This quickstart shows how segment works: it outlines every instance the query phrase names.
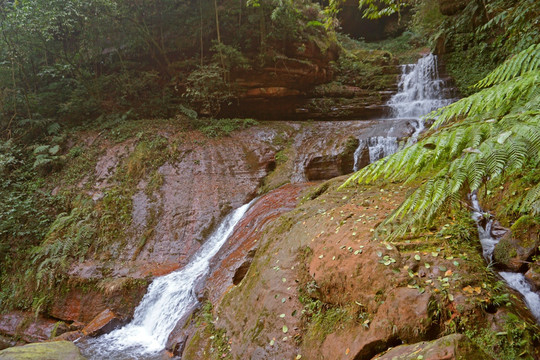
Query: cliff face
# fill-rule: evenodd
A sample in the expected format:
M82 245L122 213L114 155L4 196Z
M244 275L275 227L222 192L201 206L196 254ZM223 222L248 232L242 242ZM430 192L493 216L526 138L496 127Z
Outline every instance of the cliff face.
M45 255L56 245L68 243L78 234L88 232L88 245L73 244L79 256L71 258L68 268L50 267L45 275L55 279L54 285L43 292L44 300L41 309L44 315L66 323L68 327L59 327L56 336L62 332L79 330L104 310L111 309L120 320L129 318L153 277L166 274L184 266L226 214L257 196L290 182L297 183L326 179L352 172L354 152L361 139L388 133L385 122L273 122L265 123L218 138L209 138L185 125L180 119L164 122L142 122L131 128L112 128L74 133L63 148L65 154L76 148L82 154L75 158L66 158L64 169L52 175L44 190L51 192L69 204L49 235L37 251ZM30 339L31 331L28 320L12 322L2 318L1 323L7 322L6 329L0 331L4 335ZM277 194L264 211L269 217L275 207L277 214L291 208L282 205ZM410 135L411 128L406 120L394 127L394 135L400 138ZM17 286L30 292L41 291L33 288L35 282ZM54 255L40 256L47 264L55 261ZM13 281L17 281L17 273L26 269L13 269Z
M400 70L397 61L388 51L363 51L351 52L340 47L334 42L327 43L314 39L308 42L288 44L285 53L275 57L272 65L261 69L232 72L232 87L238 99L222 109L222 115L227 116L253 117L259 119L277 120L340 119L373 119L383 117L387 111L385 104L391 93L395 90ZM348 72L355 72L354 79L345 75ZM347 62L342 60L348 56ZM370 71L365 71L366 66Z

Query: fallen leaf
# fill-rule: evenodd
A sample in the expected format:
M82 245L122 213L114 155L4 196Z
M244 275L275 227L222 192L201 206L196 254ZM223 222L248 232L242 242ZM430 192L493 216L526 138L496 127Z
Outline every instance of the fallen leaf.
M283 325L282 331L284 332L282 333L287 333L288 331L288 327L285 325Z

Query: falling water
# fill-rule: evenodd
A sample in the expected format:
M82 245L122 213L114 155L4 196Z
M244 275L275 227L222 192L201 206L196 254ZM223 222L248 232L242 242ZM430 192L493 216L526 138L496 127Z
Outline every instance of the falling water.
M388 137L379 136L375 137L371 137L366 140L362 139L359 145L354 154L354 165L353 170L355 171L359 170L360 160L362 156L362 152L366 150L366 146L369 153L369 162L372 163L378 160L397 152L398 148L398 139L395 137Z
M472 193L470 196L473 209L473 218L476 222L483 251L484 258L491 263L494 249L501 237L494 235L493 220L488 213L482 211L478 201L476 193ZM522 273L514 272L499 272L499 275L506 281L509 286L520 293L523 297L528 308L540 324L540 295L533 291L532 287Z
M437 56L430 54L423 57L415 64L401 65L401 76L398 85L398 91L387 103L391 110L391 119L409 119L414 127L414 131L406 145L415 143L419 135L425 128L424 122L421 118L434 110L454 102L450 95L450 91L445 82L439 76ZM359 147L355 153L355 164L354 171L358 170L359 159L366 147L369 152L370 163L397 152L399 148L397 138L391 137L377 136L365 140L361 139Z
M401 66L402 74L398 86L398 92L390 98L387 104L392 108L392 118L407 118L418 119L436 109L450 104L452 100L447 98L447 94L445 81L439 78L437 55L430 54L423 57L415 64L407 64Z
M165 276L156 278L149 287L147 292L136 309L133 320L127 325L101 337L89 340L87 344L83 344L83 352L91 359L147 359L155 357L158 353L164 349L169 335L180 318L193 309L198 302L193 290L198 283L205 280L209 272L209 263L226 241L253 202L253 201L230 213L184 268Z

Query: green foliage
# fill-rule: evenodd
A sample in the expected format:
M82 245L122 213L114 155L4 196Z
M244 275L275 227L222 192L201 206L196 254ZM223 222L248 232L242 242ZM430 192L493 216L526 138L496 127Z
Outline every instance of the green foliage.
M190 74L187 79L186 90L183 96L187 98L191 105L199 110L201 114L214 116L220 111L223 104L229 104L234 97L230 85L225 82L225 70L216 64L201 66Z
M413 9L413 14L410 27L416 33L427 39L431 38L438 29L444 18L439 9L439 4L437 0L424 0L422 1L417 1Z
M497 359L506 360L512 360L520 358L534 358L534 351L531 346L534 342L538 340L538 330L526 322L522 321L515 315L510 313L507 316L504 326L503 331L497 332L490 329L484 329L480 328L467 330L465 334L470 340L481 348L487 353Z
M228 136L232 132L239 129L245 129L258 124L257 120L246 118L248 119L239 119L235 118L231 119L213 119L200 119L195 121L194 124L200 131L208 137L212 138L224 136Z
M378 19L384 16L389 16L396 13L400 14L401 10L405 7L411 5L411 1L407 0L359 0L359 8L364 8L363 17L370 19Z
M538 14L540 13L540 5L537 1L531 0L522 1L516 0L478 0L469 2L464 10L454 16L446 18L432 38L439 46L443 46L445 53L444 58L449 72L455 80L461 92L465 95L469 95L478 89L469 87L480 80L511 54L515 54L537 43L540 38L540 31L537 25Z
M426 181L388 218L387 222L397 220L404 221L394 232L392 236L400 236L410 230L414 233L422 226L432 223L442 210L459 205L467 193L477 190L483 185L500 180L502 175L519 175L526 164L536 168L540 162L540 94L539 90L540 74L537 66L522 73L523 66L514 64L540 64L536 59L524 60L523 53L530 57L537 57L539 53L525 50L504 64L491 75L484 80L479 84L496 83L495 85L437 111L431 115L437 117L430 134L418 143L361 170L349 178L345 185L356 181L369 183L380 177L390 181L403 181L410 183L419 177L427 177ZM538 214L538 188L529 189L518 211Z
M540 4L534 0L492 0L484 3L484 10L488 19L486 23L477 29L477 35L484 36L487 34L494 35L494 45L510 53L515 53L524 50L532 44L537 43L540 38L540 30L538 26L538 17L540 13Z
M187 98L198 111L207 115L216 115L222 105L230 102L234 97L232 76L239 72L267 65L278 56L283 56L291 42L298 42L300 48L306 43L329 44L333 35L320 26L326 19L318 4L296 0L276 0L261 2L245 1L215 4L209 0L202 0L195 7L192 3L172 0L149 1L79 0L21 0L5 2L0 8L0 81L3 85L0 94L0 137L42 142L43 128L57 132L60 126L71 126L96 120L103 121L110 115L132 112L130 119L148 117L173 117Z
M527 73L540 69L540 43L531 45L531 46L505 62L492 72L485 78L476 84L475 87L479 89L503 83L519 76L527 76Z

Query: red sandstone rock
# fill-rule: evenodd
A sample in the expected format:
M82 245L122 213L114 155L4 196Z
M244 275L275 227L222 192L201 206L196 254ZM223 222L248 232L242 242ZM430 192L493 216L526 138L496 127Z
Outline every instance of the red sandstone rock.
M44 341L68 331L68 326L64 323L58 320L48 319L41 316L36 317L34 313L14 311L6 314L0 315L0 335L4 335L10 337L17 337L26 343Z
M98 336L109 332L120 326L123 322L113 312L107 309L102 312L95 318L82 330L82 334L86 336Z
M76 330L78 331L72 331L64 333L58 336L53 339L55 341L60 341L64 340L68 341L72 341L72 342L77 340L84 336L84 334L80 331Z
M525 276L529 281L535 288L537 291L540 290L540 261L536 261L535 263L531 264L529 269L525 274Z
M246 92L245 96L250 97L254 97L271 98L276 97L295 96L300 94L299 90L284 88L286 87L270 87L266 88L257 88L251 89Z

